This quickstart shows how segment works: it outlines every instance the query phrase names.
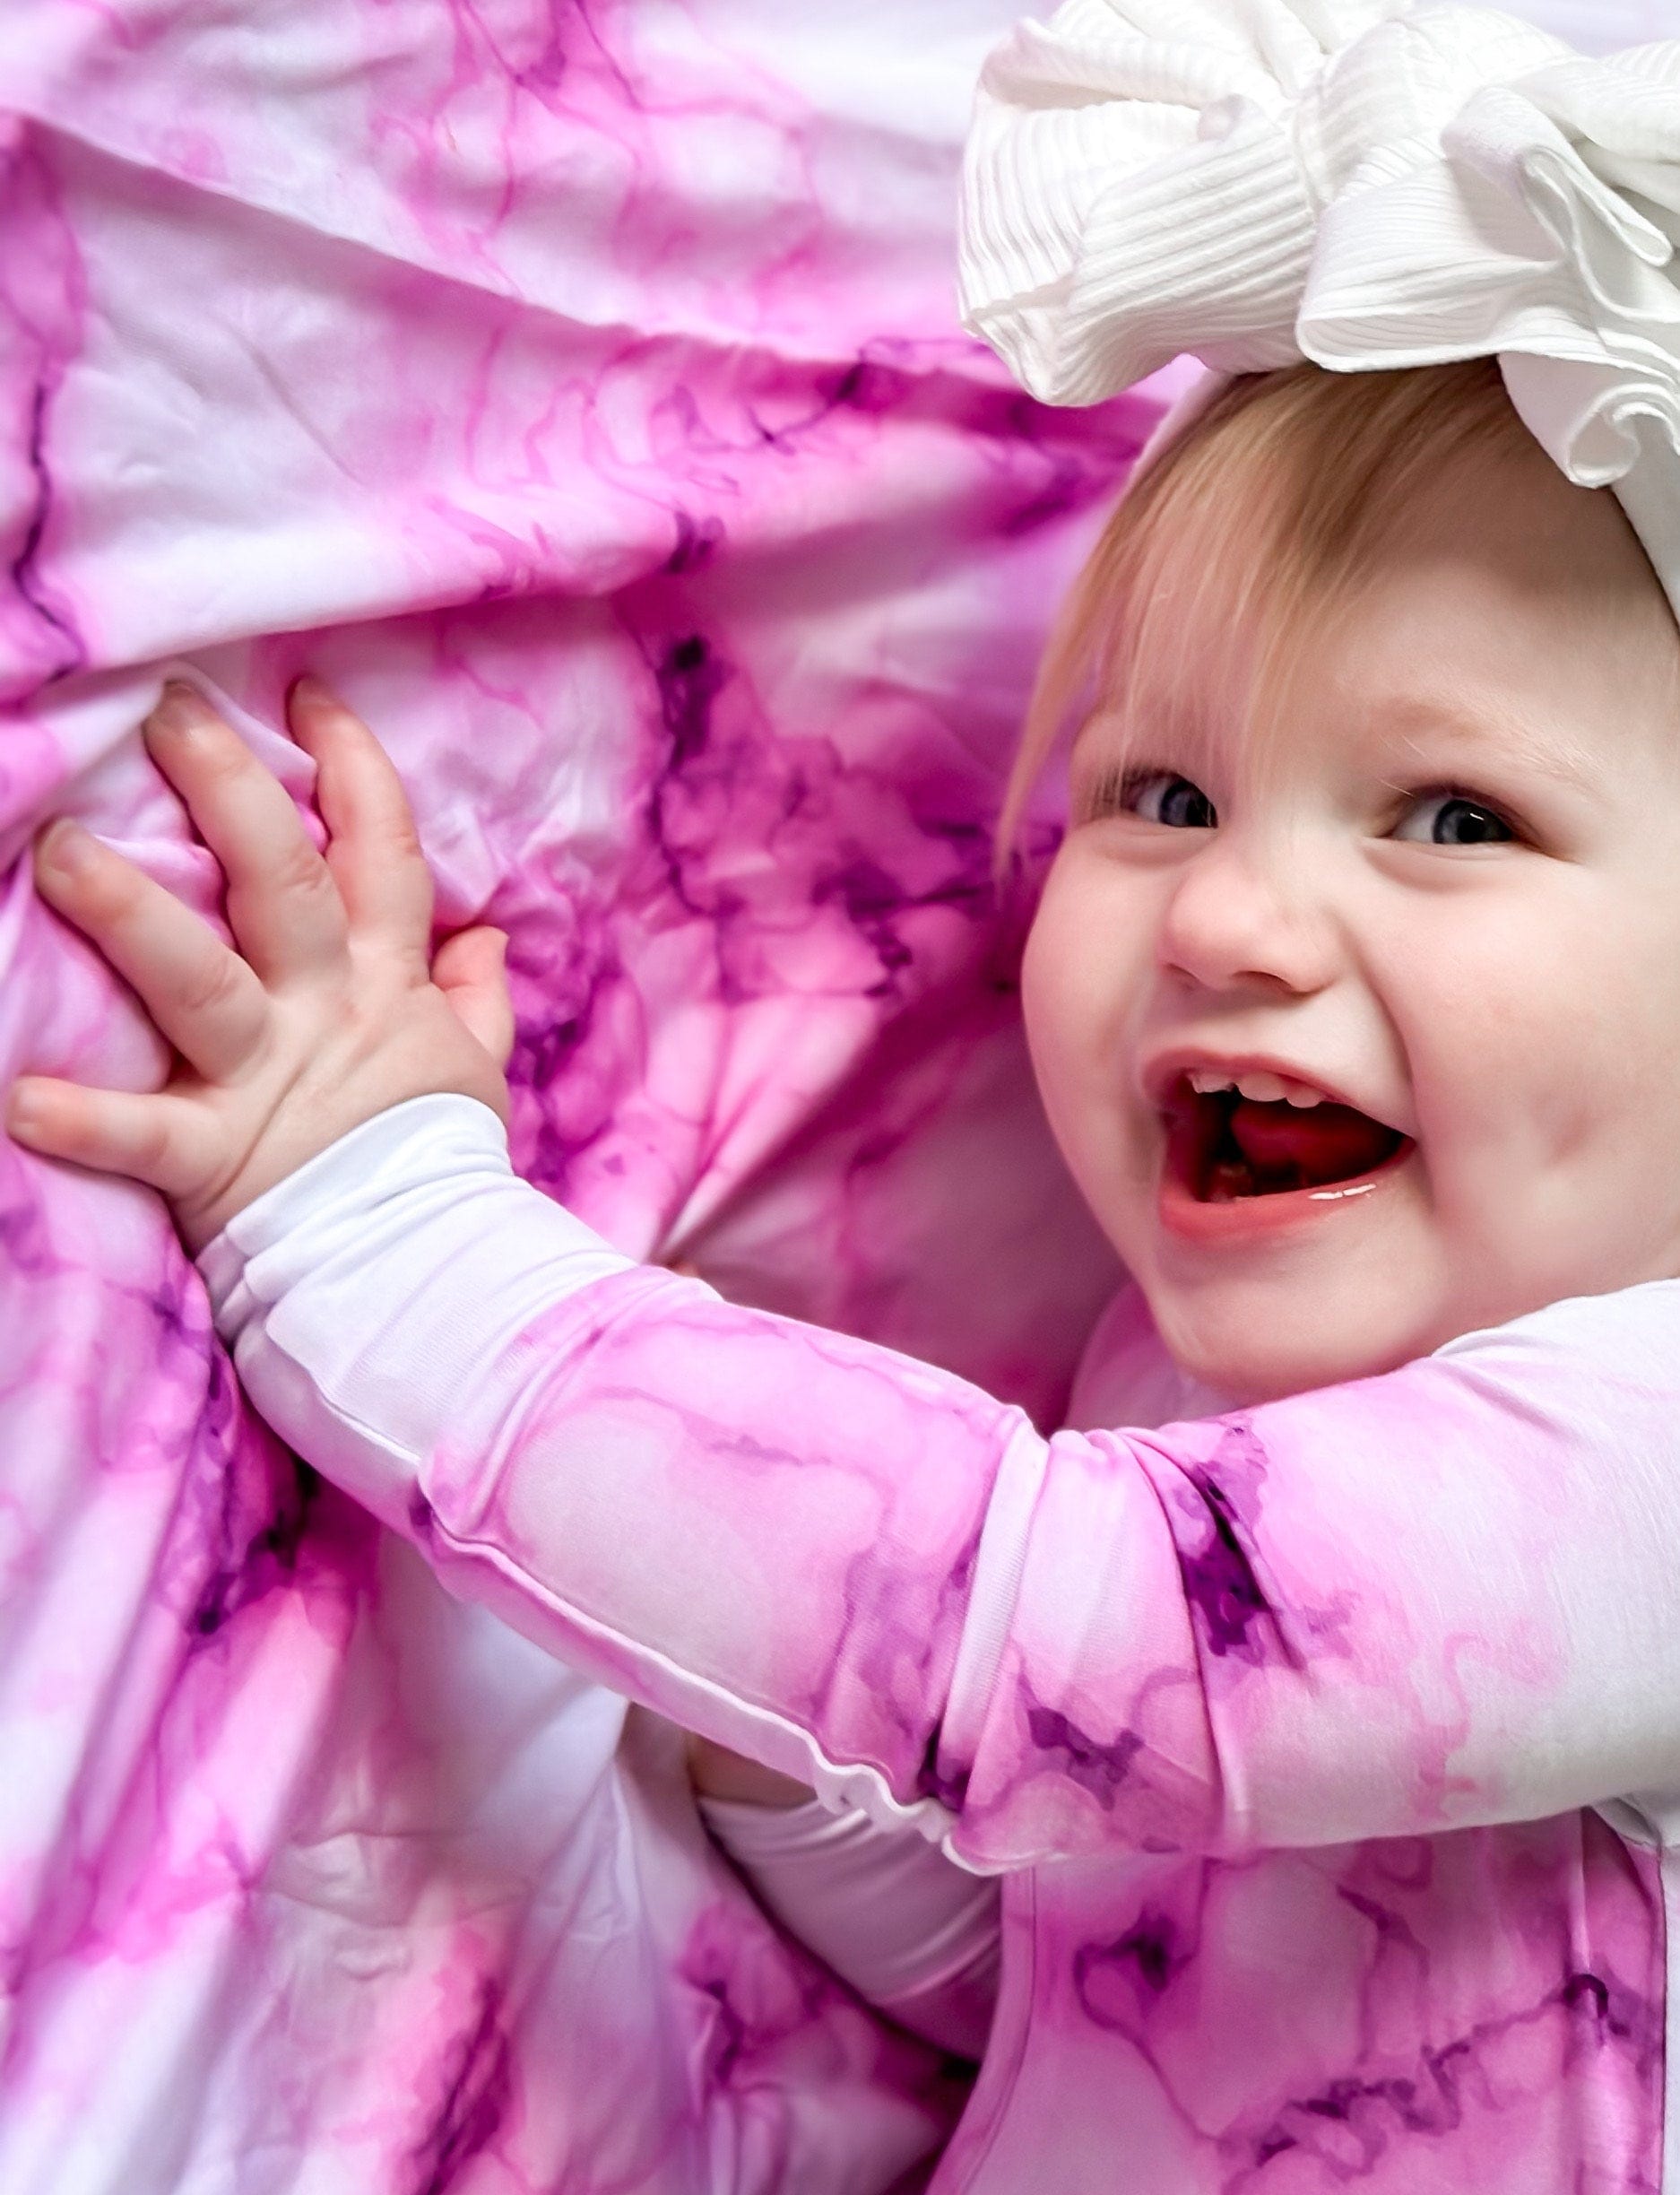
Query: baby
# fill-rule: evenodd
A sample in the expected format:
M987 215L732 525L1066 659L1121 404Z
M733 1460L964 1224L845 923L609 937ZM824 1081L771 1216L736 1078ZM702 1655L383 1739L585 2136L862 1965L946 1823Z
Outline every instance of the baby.
M996 2195L1090 2190L1653 2191L1662 2183L1680 1757L1680 1530L1673 1431L1680 1392L1680 643L1667 517L1680 471L1654 446L1614 496L1565 476L1495 308L1467 361L1327 372L1280 358L1274 299L1240 327L1256 221L1287 242L1287 221L1252 178L1219 215L1230 248L1213 273L1181 192L1184 293L1164 308L1159 255L1101 312L1236 372L1175 423L1098 547L1052 650L1010 812L1071 716L1070 824L1033 924L1024 994L1036 1072L1069 1167L1135 1276L1170 1363L1130 1297L1092 1350L1076 1417L1130 1430L1040 1434L973 1386L879 1349L725 1304L698 1281L635 1266L510 1174L500 1120L509 1023L490 933L429 948L429 885L399 785L368 732L316 688L293 698L332 844L318 856L284 792L187 690L172 690L146 736L226 872L236 951L109 850L62 824L40 846L40 887L130 980L183 1062L155 1097L20 1081L8 1124L38 1150L150 1180L169 1197L252 1395L290 1442L420 1548L447 1580L610 1685L883 1826L915 1826L970 1870L1005 1877L1001 1989L976 2098L935 2184ZM1405 103L1454 80L1391 35L1526 83L1562 50L1497 16L1247 6L1230 30L1287 80L1281 138L1364 178L1352 211L1447 140ZM1055 357L1089 361L1114 334L1069 321L1081 292L1042 268L990 328L1031 351L1055 301ZM1058 63L1080 130L1131 67L1159 103L1186 50L1137 38L1088 83ZM1239 101L1182 156L1199 169L1264 137ZM1321 18L1359 34L1305 65ZM1466 252L1491 253L1498 225L1482 204ZM1217 338L1196 320L1198 282L1226 315ZM1078 1L1068 49L1111 12ZM1023 212L1024 262L1056 225ZM1010 49L1036 67L1056 27ZM1646 148L1641 203L1667 173Z

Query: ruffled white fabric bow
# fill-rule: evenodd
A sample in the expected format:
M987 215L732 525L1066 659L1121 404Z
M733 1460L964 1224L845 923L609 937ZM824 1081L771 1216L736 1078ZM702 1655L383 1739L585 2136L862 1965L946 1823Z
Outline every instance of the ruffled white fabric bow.
M1045 24L1023 22L986 64L966 159L962 253L963 314L1033 394L1053 403L1095 403L1185 352L1224 372L1266 369L1308 358L1333 369L1382 369L1495 354L1522 419L1570 479L1617 492L1680 614L1680 40L1591 60L1515 17L1441 0L1068 0Z

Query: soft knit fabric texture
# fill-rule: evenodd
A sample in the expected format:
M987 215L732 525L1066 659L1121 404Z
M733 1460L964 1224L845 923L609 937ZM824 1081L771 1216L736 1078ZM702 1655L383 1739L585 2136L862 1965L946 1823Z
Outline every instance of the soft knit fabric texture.
M1269 2186L1316 2195L1357 2182L1382 2195L1640 2195L1676 2179L1670 2118L1680 1748L1675 1419L1680 1408L1680 1280L1559 1305L1381 1378L1209 1420L1043 1439L1020 1415L948 1374L842 1336L724 1304L701 1283L630 1264L512 1174L496 1116L466 1098L424 1098L369 1122L242 1213L200 1259L222 1331L257 1405L325 1472L412 1540L448 1584L645 1704L1007 1877L1001 2000L975 2101L933 2183L939 2190L1073 2195L1120 2182L1198 2195Z
M1680 40L1589 60L1517 15L1440 0L1207 0L1165 8L1156 0L1068 0L1045 24L1020 24L987 63L965 170L963 280L966 317L1040 398L1076 405L1109 396L1184 352L1221 371L1262 371L1305 358L1340 371L1377 370L1496 354L1516 409L1565 474L1580 485L1615 488L1680 616Z

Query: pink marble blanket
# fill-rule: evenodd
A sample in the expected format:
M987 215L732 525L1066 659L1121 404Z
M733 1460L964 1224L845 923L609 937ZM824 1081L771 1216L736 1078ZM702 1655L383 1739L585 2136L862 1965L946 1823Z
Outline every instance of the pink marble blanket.
M417 803L447 926L486 916L509 929L519 1010L516 1156L630 1251L695 1262L730 1291L905 1343L1053 1411L1109 1271L1062 1187L1029 1104L986 830L1046 613L1155 407L1058 416L1026 403L953 320L951 228L957 154L978 56L1012 11L996 0L803 13L775 0L550 6L289 0L285 6L11 1L0 30L0 1063L137 1083L160 1063L129 1001L34 899L22 852L42 816L67 806L212 914L209 867L131 733L169 662L190 664L307 800L310 768L276 733L283 683L307 664L340 684L390 744ZM511 1634L449 1601L406 1555L299 1471L246 1411L158 1203L0 1150L0 2187L9 2195L281 2191L885 2189L940 2139L961 2087L877 2025L757 1919L688 1814L670 1741Z
M695 1263L730 1294L895 1341L1053 1415L1111 1273L1036 1125L1014 1020L1011 941L988 888L988 823L1044 620L1156 409L1147 395L1093 414L1049 414L1023 401L953 322L950 236L956 163L974 68L1013 0L862 0L843 10L749 0L7 0L0 33L0 1065L139 1084L160 1065L132 1002L35 901L22 853L43 816L69 808L214 915L211 868L131 733L169 664L191 665L307 802L309 766L275 732L284 682L306 664L339 684L388 742L416 799L446 926L487 917L508 928L518 1005L516 1158L630 1252ZM301 1471L247 1413L159 1205L0 1148L0 2191L8 2195L439 2191L868 2195L914 2176L951 2122L961 2083L876 2023L759 1921L697 1831L668 1733L442 1592L411 1557ZM1595 1L1594 39L1653 35L1652 8Z

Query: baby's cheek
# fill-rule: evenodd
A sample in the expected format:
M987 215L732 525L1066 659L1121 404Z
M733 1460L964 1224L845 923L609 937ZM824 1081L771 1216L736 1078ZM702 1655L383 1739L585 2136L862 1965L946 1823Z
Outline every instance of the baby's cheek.
M1540 1118L1555 1115L1559 1096L1577 1089L1582 1046L1598 1051L1597 1032L1582 1023L1583 1011L1591 1017L1593 984L1546 905L1493 888L1406 907L1406 920L1390 924L1373 973L1381 1002L1394 1027L1408 1075L1421 1142L1433 1174L1466 1160L1485 1161L1528 1144Z
M1075 840L1063 846L1047 881L1027 939L1023 965L1023 1007L1035 1054L1099 1063L1113 1057L1149 981L1153 911L1140 881L1087 854Z
M1078 933L1055 910L1052 918L1039 917L1023 972L1023 1008L1031 1060L1041 1104L1064 1161L1090 1211L1117 1247L1130 1199L1126 1184L1137 1172L1116 980L1103 966L1101 954L1078 951Z
M1080 1080L1090 1074L1093 1057L1100 1045L1104 1000L1102 983L1089 959L1083 963L1075 948L1078 909L1065 889L1058 894L1052 878L1029 934L1022 968L1022 1007L1035 1075L1052 1119L1073 1106Z
M1442 960L1407 1039L1433 1219L1455 1261L1454 1298L1476 1324L1516 1315L1565 1296L1626 1286L1677 1268L1680 1239L1680 1003L1640 967L1640 943L1628 935L1536 921L1537 951L1476 957L1467 939Z

